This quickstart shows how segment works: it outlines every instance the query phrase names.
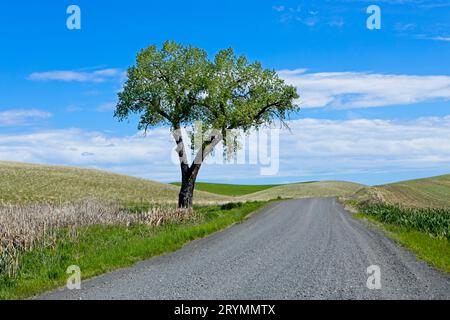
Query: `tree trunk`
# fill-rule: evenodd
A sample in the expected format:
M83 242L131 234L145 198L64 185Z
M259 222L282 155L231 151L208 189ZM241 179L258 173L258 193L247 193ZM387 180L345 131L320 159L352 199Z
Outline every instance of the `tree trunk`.
M211 139L206 146L202 146L195 158L193 164L189 166L183 141L180 124L175 123L174 126L173 136L177 145L176 151L179 157L181 170L182 180L179 196L178 207L191 209L193 205L193 198L196 180L203 161L212 151L217 144L221 141L222 135L219 133L211 137Z
M180 192L179 194L178 207L181 208L187 209L192 208L193 204L193 194L195 186L195 182L188 181L182 183Z
M188 209L192 208L193 204L193 198L194 194L195 184L200 167L200 165L195 165L191 168L187 165L181 165L182 177L182 182L180 191L179 196L178 207L181 208Z

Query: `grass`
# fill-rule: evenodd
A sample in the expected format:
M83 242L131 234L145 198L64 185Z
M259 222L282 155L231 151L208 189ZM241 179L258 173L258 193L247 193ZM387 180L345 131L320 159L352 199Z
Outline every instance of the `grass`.
M196 185L196 190L205 191L211 193L229 196L240 196L254 193L260 191L272 188L279 185L243 185L227 184L223 184L205 183L197 182ZM180 183L173 183L173 185L180 186Z
M139 224L129 226L119 225L95 225L78 227L76 240L70 236L67 229L61 229L56 242L51 246L37 246L30 250L22 253L19 258L20 267L15 277L0 277L0 299L16 299L25 298L64 285L67 279L66 268L71 265L78 265L81 269L83 279L91 277L123 267L129 266L138 261L179 249L186 243L195 239L200 238L243 220L251 213L265 205L267 202L248 202L248 203L230 206L230 209L225 210L219 206L196 207L197 219L180 223L173 222L158 226L151 226Z
M369 200L369 199L391 204L421 208L450 208L450 175L444 175L430 178L406 181L367 188L359 192L353 197L361 201Z
M10 162L0 162L0 202L21 204L30 203L58 203L75 202L87 199L116 202L129 205L134 204L139 205L147 203L177 203L179 187L175 185L165 184L143 179L96 170L61 166L40 165ZM217 184L207 184L199 183L194 197L195 203L204 205L228 203L234 201L265 201L280 198L328 197L350 195L365 186L348 182L330 181L281 185L262 185L248 186Z
M175 203L178 198L179 188L175 186L137 178L96 170L57 166L40 165L9 162L0 162L0 202L13 203L34 203L38 202L53 203L75 202L89 198L104 201L111 201L125 203L145 203L149 202L164 203ZM200 203L224 203L230 201L226 197L199 191L195 195L195 202Z
M237 196L244 201L253 200L265 201L282 198L286 199L289 198L326 197L330 197L351 195L366 186L354 183L339 181L325 181L321 182L315 181L308 182L280 185L244 185L222 184L196 183L196 189L199 190L229 196ZM179 183L174 183L174 185L179 185Z
M195 197L195 216L184 219L175 211L171 211L173 219L167 217L167 212L158 211L164 218L130 216L154 208L158 204L176 203L179 187L141 179L95 170L56 166L50 166L5 162L0 162L0 204L27 206L38 206L45 203L55 206L73 206L72 214L62 216L71 218L72 225L66 225L58 213L32 220L37 224L27 226L20 223L22 211L14 207L9 210L0 210L0 214L12 214L6 219L0 220L0 299L11 299L24 298L65 284L67 266L76 265L81 267L83 279L131 265L138 261L176 250L188 242L222 229L240 221L272 199L320 197L342 197L366 205L357 216L376 223L397 241L414 252L419 258L444 271L450 272L450 243L449 238L450 175L373 187L342 181L328 181L281 185L265 185L247 186L198 183ZM84 218L72 215L78 212L75 204L87 199L93 199L119 205L114 210L106 212L101 208L86 211ZM4 228L5 222L14 222L20 235L12 240L12 246L19 245L19 249L13 252L12 260L2 259L10 253L11 243L6 240L12 234ZM58 221L51 233L42 238L38 230L47 230L49 217ZM13 272L9 274L1 267L13 263Z
M321 182L315 182L281 185L265 190L257 192L241 197L244 201L249 200L265 201L280 198L284 199L295 198L326 197L349 196L362 189L366 186L360 184L340 181L323 181Z
M444 238L450 241L450 209L420 208L408 208L386 204L378 203L374 204L365 204L358 206L361 213L371 216L382 222L411 230L415 230L435 237Z
M359 213L354 217L368 221L382 230L391 238L407 249L408 249L414 253L418 259L425 261L436 268L448 273L450 273L450 241L444 238L435 237L423 232L418 231L410 228L403 227L381 222L375 217L367 214Z
M360 207L360 213L355 216L375 223L391 237L406 248L415 253L418 258L443 271L450 273L450 175L444 175L435 177L407 181L361 189L352 196L347 198L353 206Z
M450 273L450 175L445 175L424 179L419 179L372 187L367 187L357 191L354 195L342 198L346 203L353 207L357 207L359 211L356 217L367 220L375 224L388 234L392 238L406 248L412 251L418 258L443 271Z

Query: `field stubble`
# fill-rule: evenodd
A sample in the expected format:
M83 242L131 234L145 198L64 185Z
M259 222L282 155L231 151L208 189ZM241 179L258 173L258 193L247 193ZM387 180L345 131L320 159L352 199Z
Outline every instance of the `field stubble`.
M157 226L171 222L183 222L196 219L196 213L192 210L177 209L171 206L161 207L151 207L143 211L130 212L119 205L86 200L81 202L61 205L47 204L27 204L23 205L9 204L0 204L0 277L14 278L20 266L20 254L32 250L37 246L42 247L52 247L56 245L60 237L69 237L71 241L76 241L79 235L80 227L97 225L110 226L130 226L140 224L151 226Z

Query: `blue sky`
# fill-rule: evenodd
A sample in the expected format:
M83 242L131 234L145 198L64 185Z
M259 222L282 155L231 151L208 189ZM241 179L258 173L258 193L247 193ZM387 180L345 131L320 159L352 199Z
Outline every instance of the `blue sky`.
M118 123L112 116L116 95L125 80L124 71L133 64L136 53L143 47L171 40L204 48L212 55L222 48L233 47L235 51L278 71L286 81L297 86L301 97L302 112L292 116L292 131L281 134L280 171L276 176L260 176L258 166L247 165L219 167L212 165L203 169L200 178L205 181L222 181L248 183L270 183L330 179L344 179L373 184L446 173L450 173L450 109L450 1L393 0L377 1L354 0L304 1L102 1L69 1L2 1L0 15L0 159L9 160L94 167L162 181L172 181L178 179L178 168L169 161L172 146L164 128L154 129L145 139L136 129L136 123ZM366 7L375 3L381 8L382 30L367 30L366 25ZM66 29L66 9L71 3L81 7L82 30Z

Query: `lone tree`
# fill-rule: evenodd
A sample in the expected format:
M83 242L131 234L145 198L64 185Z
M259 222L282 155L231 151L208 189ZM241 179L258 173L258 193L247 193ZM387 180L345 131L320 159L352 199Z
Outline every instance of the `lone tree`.
M286 84L274 70L263 69L259 62L249 63L245 57L235 55L232 49L221 50L211 62L204 50L167 41L160 50L154 45L140 51L137 57L136 65L128 68L128 79L119 97L115 115L120 121L128 118L133 114L138 114L140 118L138 129L143 130L160 125L170 125L174 137L180 162L182 183L179 195L179 208L192 208L195 182L204 159L212 152L219 142L226 142L225 135L227 131L237 129L246 131L270 124L276 120L283 121L289 112L299 109L293 102L299 97L295 88ZM192 163L188 163L185 144L180 130L200 121L202 131L213 132L198 145L197 152Z

